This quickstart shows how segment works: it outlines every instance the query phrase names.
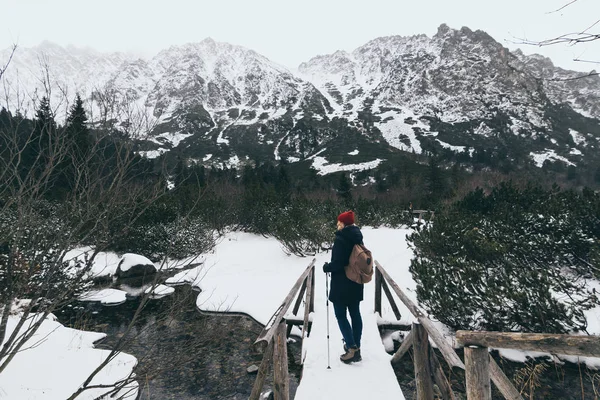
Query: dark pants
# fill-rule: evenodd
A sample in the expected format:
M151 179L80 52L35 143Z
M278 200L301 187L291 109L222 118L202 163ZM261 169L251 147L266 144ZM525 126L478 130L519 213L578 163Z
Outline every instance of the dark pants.
M351 304L333 303L335 315L341 332L347 347L356 346L360 348L362 332L362 319L360 313L359 301ZM352 322L351 326L347 317L347 311L348 310Z

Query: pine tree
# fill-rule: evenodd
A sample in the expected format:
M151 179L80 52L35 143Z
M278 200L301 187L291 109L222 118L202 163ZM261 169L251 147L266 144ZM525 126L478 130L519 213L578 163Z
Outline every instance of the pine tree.
M573 191L563 191L557 186L548 191L538 187L518 188L509 183L500 185L488 195L479 189L437 213L435 223L411 235L409 239L415 247L415 257L411 262L410 269L417 284L417 298L436 318L455 329L544 332L562 333L585 329L586 323L584 312L598 304L598 298L581 283L582 279L595 275L600 251L600 219L598 215L600 196L589 190L581 195Z
M287 170L284 165L280 165L279 168L277 179L275 186L276 191L282 202L285 202L289 201L291 194L291 184L289 176Z
M435 157L431 157L428 168L427 182L427 186L428 192L434 202L435 202L444 197L446 193L447 187L443 173L442 169L440 168L438 159Z
M344 200L347 205L352 201L352 194L351 190L352 188L352 184L350 180L346 174L340 174L340 179L338 184L337 193L340 198Z
M43 97L40 101L40 103L36 112L35 127L24 152L24 166L28 166L31 171L36 177L40 177L42 173L50 161L51 153L56 149L56 132L57 126L53 116L48 97ZM28 171L23 172L28 173Z
M91 144L90 134L86 123L88 119L85 110L83 106L83 102L79 94L77 94L73 105L71 108L66 122L67 126L65 134L67 135L67 139L72 146L73 150L73 155L79 160L84 160L87 156L89 152Z

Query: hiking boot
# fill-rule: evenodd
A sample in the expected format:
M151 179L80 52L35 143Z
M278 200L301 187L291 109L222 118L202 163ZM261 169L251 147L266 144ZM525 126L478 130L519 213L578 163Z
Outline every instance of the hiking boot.
M349 363L361 361L360 350L355 346L354 346L350 348L345 351L347 352L340 356L340 360L345 363L347 364Z
M358 360L359 361L361 361L362 360L361 355L361 351L359 346L356 352ZM344 342L343 348L345 353L346 352L348 351L348 348Z

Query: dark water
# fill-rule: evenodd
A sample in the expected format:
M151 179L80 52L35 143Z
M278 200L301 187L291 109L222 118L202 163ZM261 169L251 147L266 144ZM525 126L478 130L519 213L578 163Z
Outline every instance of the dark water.
M263 327L248 316L225 314L201 314L194 305L197 295L189 286L179 286L173 295L150 301L143 310L123 345L122 350L138 358L139 363L135 371L140 385L140 399L247 399L251 391L256 375L249 375L246 370L250 365L260 365L262 355L254 350L252 345ZM108 337L96 345L100 348L111 349L123 335L131 321L141 300L130 297L127 302L117 306L102 306L96 303L79 303L57 315L63 324L76 328L107 333ZM298 385L301 369L298 362L301 350L299 341L288 345L291 394L292 399ZM272 373L266 379L265 389L271 388L272 378Z

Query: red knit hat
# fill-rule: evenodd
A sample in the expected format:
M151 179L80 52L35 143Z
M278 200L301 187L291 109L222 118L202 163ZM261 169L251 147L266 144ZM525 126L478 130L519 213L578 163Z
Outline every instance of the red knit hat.
M337 220L341 222L345 225L350 225L354 224L355 218L354 212L350 210L351 211L344 212L340 214L337 218Z

